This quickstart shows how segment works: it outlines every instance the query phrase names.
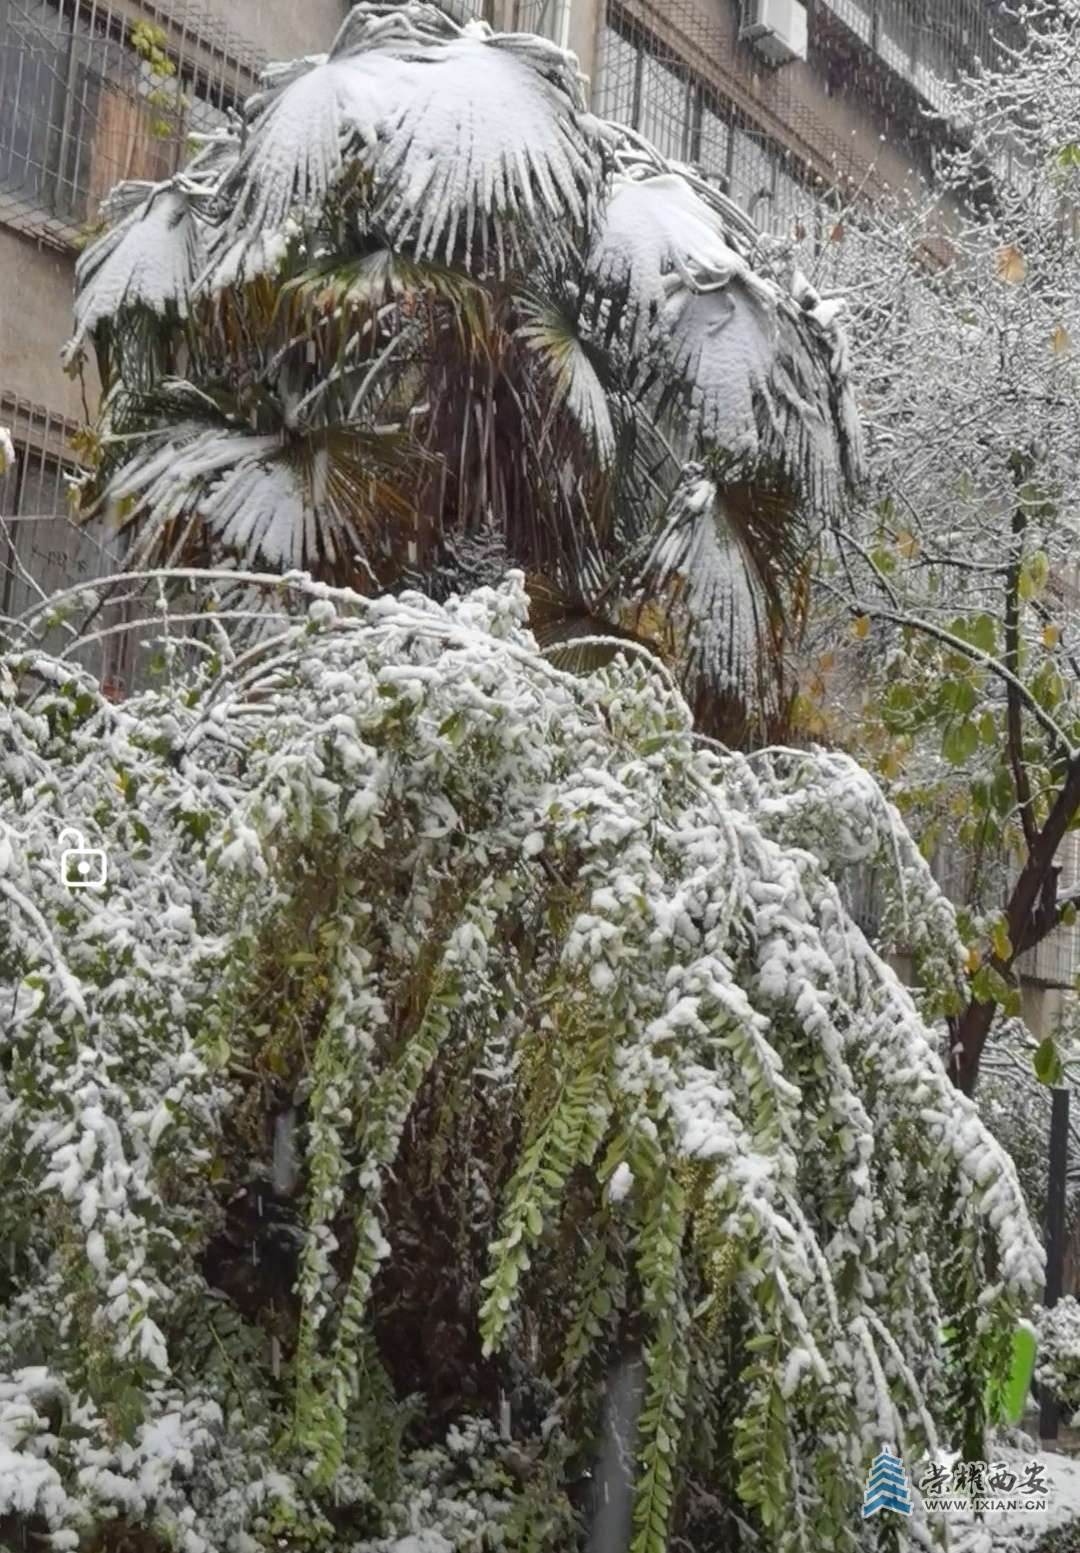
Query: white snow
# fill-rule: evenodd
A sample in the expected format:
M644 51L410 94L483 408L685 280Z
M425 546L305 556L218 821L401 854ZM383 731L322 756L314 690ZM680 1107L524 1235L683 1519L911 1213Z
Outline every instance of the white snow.
M75 331L66 351L69 357L78 350L98 323L136 302L160 314L171 304L182 317L187 312L190 294L199 268L200 238L187 192L168 183L144 186L147 197L127 217L81 255L77 267L77 291L75 305Z
M537 39L429 24L403 15L396 26L363 19L345 27L328 59L302 63L271 86L234 180L235 210L231 232L279 230L290 213L318 210L345 167L346 152L366 165L380 193L377 215L394 243L407 240L421 256L449 255L460 238L468 256L492 243L492 216L512 213L531 224L530 238L543 246L561 243L563 224L544 217L583 217L594 178L594 137L568 57ZM548 69L534 69L540 56Z
M994 1445L993 1460L1003 1462L1019 1477L1033 1460L1041 1465L1050 1484L1047 1512L1009 1511L986 1511L979 1522L970 1512L955 1511L948 1514L951 1553L1028 1553L1053 1528L1080 1521L1080 1462L1063 1453L1044 1453L1035 1448Z

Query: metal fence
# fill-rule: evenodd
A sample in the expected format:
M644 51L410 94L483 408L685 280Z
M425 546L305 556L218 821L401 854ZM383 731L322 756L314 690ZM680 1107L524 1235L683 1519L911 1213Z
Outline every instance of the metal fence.
M33 640L50 652L61 653L72 647L72 639L61 620L54 621L46 602L57 590L88 584L121 566L121 544L102 530L75 525L70 514L70 479L79 472L70 445L76 426L44 407L0 392L0 423L9 428L16 460L0 477L0 639L22 639L25 628L33 621ZM99 647L76 649L75 657L103 681L114 680L122 671L119 655Z
M161 9L146 4L141 20L100 0L0 0L0 221L61 248L77 244L94 228L104 196L121 179L160 179L170 175L185 158L190 134L213 129L252 90L264 57L211 16L184 0Z

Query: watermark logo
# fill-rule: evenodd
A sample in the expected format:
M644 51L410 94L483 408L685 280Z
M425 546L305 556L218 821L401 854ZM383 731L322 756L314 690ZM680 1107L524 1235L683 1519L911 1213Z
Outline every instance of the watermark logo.
M1036 1459L1020 1463L950 1460L926 1462L916 1483L927 1513L982 1514L995 1511L1040 1513L1048 1510L1051 1485L1045 1464ZM863 1502L863 1520L885 1509L909 1517L913 1512L912 1497L901 1458L885 1445L872 1463Z
M59 839L61 844L68 838L75 844L62 847L59 862L59 876L61 884L69 890L104 890L107 879L107 855L104 849L89 847L81 832L68 828L63 831Z
M871 1466L864 1498L862 1513L864 1520L881 1510L887 1509L909 1517L913 1509L909 1487L901 1460L884 1446Z
M1034 1459L1021 1465L1017 1463L974 1461L958 1461L952 1465L930 1462L924 1470L917 1484L928 1511L941 1512L968 1510L978 1513L993 1511L1045 1513L1049 1506L1050 1483L1044 1464Z

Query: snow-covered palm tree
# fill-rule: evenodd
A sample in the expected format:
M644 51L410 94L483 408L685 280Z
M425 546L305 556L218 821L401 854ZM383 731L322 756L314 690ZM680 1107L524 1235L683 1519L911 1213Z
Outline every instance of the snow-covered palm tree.
M590 115L573 57L533 35L495 35L483 23L455 24L432 4L357 4L326 55L271 70L237 130L204 141L188 168L163 184L122 184L112 199L113 225L80 261L71 364L93 346L104 390L99 470L84 507L131 529L135 558L164 561L233 554L249 563L306 570L371 591L412 583L434 592L512 564L526 570L539 638L565 653L604 652L596 637L639 635L668 655L707 720L731 728L731 710L776 705L781 647L817 522L840 502L859 455L835 303L823 302L729 201L631 135Z

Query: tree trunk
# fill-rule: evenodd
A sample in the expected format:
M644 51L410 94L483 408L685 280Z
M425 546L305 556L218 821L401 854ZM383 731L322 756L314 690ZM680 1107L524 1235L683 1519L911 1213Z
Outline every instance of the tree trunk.
M979 1072L981 1056L996 1010L996 1004L971 1000L961 1015L949 1021L952 1047L948 1072L954 1084L969 1097L974 1094Z
M991 963L1002 976L1010 976L1016 957L1040 942L1061 920L1056 897L1057 865L1055 859L1061 842L1080 805L1080 760L1073 759L1066 769L1065 778L1045 822L1031 846L1004 913L1012 950L1007 960L994 956ZM993 1021L996 1004L971 1001L961 1015L950 1021L952 1044L949 1071L954 1083L969 1097L976 1089L982 1052Z

